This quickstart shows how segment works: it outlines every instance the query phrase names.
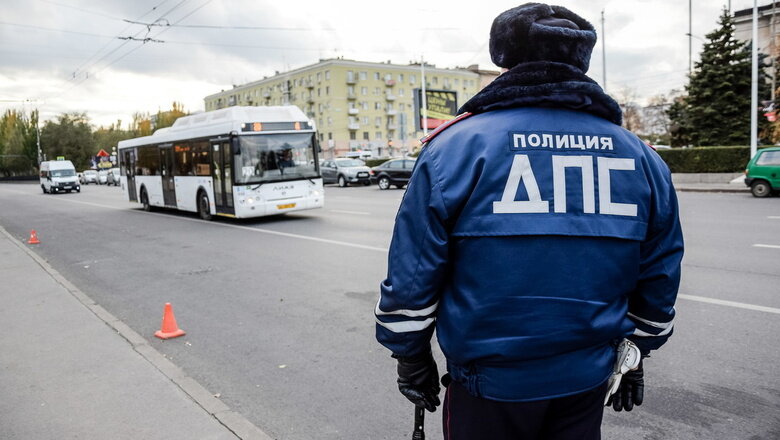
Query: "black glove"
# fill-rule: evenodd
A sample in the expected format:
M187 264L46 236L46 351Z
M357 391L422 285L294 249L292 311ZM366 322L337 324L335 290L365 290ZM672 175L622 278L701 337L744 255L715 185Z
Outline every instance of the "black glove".
M618 390L611 396L607 402L607 406L611 405L615 411L619 412L623 410L631 411L635 405L642 405L644 390L643 367L642 360L636 369L623 374Z
M421 354L409 357L392 356L398 360L398 386L401 393L409 400L417 406L424 407L430 412L434 412L436 408L440 403L438 395L440 391L438 370L436 364L430 351L426 351Z

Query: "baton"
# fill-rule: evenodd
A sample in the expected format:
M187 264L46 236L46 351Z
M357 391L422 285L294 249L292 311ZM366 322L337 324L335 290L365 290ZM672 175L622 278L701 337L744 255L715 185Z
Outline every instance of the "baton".
M421 406L415 406L415 411L414 420L415 424L413 433L412 440L425 440L424 425L425 407Z

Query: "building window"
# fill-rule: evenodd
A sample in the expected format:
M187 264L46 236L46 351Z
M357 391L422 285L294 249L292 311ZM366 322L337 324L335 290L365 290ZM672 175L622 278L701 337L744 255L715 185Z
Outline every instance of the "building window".
M455 79L454 80L454 84L456 87L459 86L460 81L461 80L457 78Z
M374 72L374 78L375 80L379 80L380 78L380 73L378 72Z
M367 101L363 101L361 104L361 106L363 110L367 110L369 109L369 105Z
M432 81L434 85L438 85L438 77L434 76L432 79Z
M368 125L369 125L369 118L368 116L364 116L362 120L363 124Z
M382 105L381 102L375 102L375 110L380 110L382 109Z
M361 87L361 95L366 96L368 92L367 89L367 87Z
M321 82L322 74L321 72L317 72L316 74L316 78L317 82Z
M410 84L416 84L416 75L412 74L410 76Z
M400 97L402 97L406 94L405 93L403 88L399 88L401 89L398 89L398 93Z
M350 131L350 140L356 140L356 132L354 131Z
M360 73L359 71L359 76L360 80L366 80L367 78L367 72L365 71L361 71Z
M403 103L399 103L399 111L403 112L405 109L405 104Z
M332 132L329 132L328 135L328 140L332 140Z
M375 139L377 140L381 140L382 138L382 133L381 131L377 131L375 134Z
M329 86L326 86L325 90L326 92L326 96L329 96L330 88Z
M325 79L328 80L330 79L330 72L331 71L327 70L325 72Z
M400 73L402 74L398 74L398 80L399 82L403 82L404 80L404 74Z
M382 118L380 117L376 117L375 120L375 125L376 127L380 127L382 122Z
M327 120L328 125L329 127L333 125L333 121L332 117L328 117Z
M368 140L370 139L369 135L370 136L368 131L364 131L363 134L363 140L369 141Z

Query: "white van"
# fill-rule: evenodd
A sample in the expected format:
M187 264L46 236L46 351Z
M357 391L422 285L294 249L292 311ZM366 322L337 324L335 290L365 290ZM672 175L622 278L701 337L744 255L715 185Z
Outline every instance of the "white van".
M45 161L40 163L40 181L41 187L44 193L55 193L60 191L64 191L69 193L74 190L80 193L80 185L75 168L71 161L67 160L59 160L55 161Z

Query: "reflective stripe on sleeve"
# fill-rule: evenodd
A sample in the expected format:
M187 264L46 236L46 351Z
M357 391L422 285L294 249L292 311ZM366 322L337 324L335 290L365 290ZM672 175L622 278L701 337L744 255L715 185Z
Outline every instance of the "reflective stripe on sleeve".
M404 309L397 310L388 312L383 311L378 307L381 300L377 302L375 309L375 316L390 315L401 315L411 317L416 317L429 316L433 314L437 309L438 305L438 301L432 305L423 309L418 310Z
M670 326L661 332L657 334L652 334L641 330L637 328L634 332L633 334L637 336L644 337L657 337L664 336L668 334L673 330L673 326Z
M383 322L376 318L376 323L382 326L395 333L402 333L418 331L423 330L428 327L434 322L434 318L429 318L423 321L404 321L388 323Z
M674 318L668 322L665 323L661 322L656 322L644 319L635 315L631 313L628 313L629 318L659 329L666 329L672 327L673 325Z

